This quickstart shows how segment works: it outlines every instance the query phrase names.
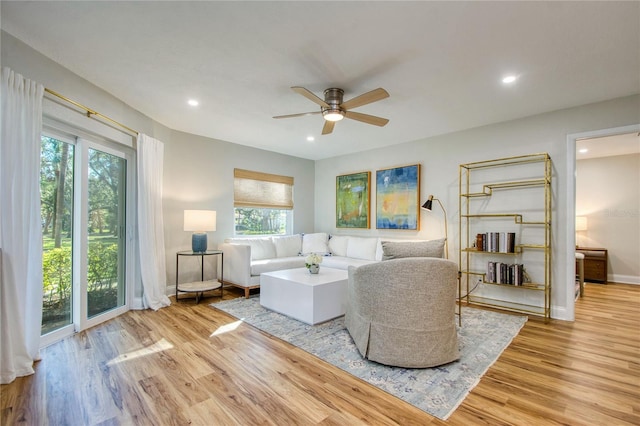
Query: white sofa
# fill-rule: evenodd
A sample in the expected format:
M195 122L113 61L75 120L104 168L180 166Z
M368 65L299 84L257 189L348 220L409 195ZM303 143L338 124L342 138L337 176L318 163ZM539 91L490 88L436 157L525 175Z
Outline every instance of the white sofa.
M252 238L230 238L218 246L224 253L224 284L243 288L245 292L245 297L249 297L250 289L260 288L260 274L280 270L304 267L306 254L315 253L323 255L321 266L347 270L349 266L359 266L377 262L383 259L382 241L392 241L392 239L381 237L367 237L336 235L330 236L326 233L305 234ZM437 247L441 254L444 240L438 240Z

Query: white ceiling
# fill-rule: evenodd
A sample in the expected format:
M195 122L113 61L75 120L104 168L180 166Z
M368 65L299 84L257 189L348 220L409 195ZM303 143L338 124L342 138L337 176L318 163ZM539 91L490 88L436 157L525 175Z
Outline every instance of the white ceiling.
M2 29L152 118L173 129L311 159L325 158L414 140L539 113L640 93L640 2L328 2L240 2L154 2L102 2L80 1L25 2L1 1ZM360 112L389 118L389 124L381 128L350 120L338 122L332 135L320 136L323 121L320 115L274 120L272 116L317 110L316 105L289 89L295 85L303 86L322 97L323 88L339 87L345 90L345 100L382 86L391 94L387 99L356 109ZM506 88L500 81L508 72L520 76L515 84ZM186 104L188 98L197 98L201 105L194 109ZM314 142L305 141L308 135L316 136Z
M630 133L619 135L588 139L584 139L576 141L576 158L579 160L603 157L622 155L640 154L640 133ZM581 152L581 150L586 150L586 152Z

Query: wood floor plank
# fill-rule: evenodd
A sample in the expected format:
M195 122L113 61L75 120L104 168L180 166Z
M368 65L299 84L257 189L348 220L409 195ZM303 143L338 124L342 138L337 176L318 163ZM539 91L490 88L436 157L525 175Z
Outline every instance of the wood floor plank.
M7 425L238 425L471 425L640 425L640 286L616 284L601 285L587 284L584 297L576 303L576 322L546 321L531 317L511 344L447 421L435 418L291 345L258 330L208 306L220 298L206 299L199 304L186 299L158 311L132 311L43 349L41 361L35 364L35 374L0 387L0 425ZM239 289L225 289L225 299L244 296Z

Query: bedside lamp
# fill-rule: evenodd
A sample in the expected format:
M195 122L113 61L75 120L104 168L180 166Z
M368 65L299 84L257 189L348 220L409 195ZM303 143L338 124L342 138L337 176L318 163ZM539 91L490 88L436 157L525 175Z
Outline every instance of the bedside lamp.
M421 207L421 208L430 212L432 211L433 200L437 201L443 211L444 215L445 233L445 258L449 259L448 258L448 240L447 213L439 199L434 197L433 195L429 195L428 199Z
M207 248L207 232L216 230L216 211L204 210L184 210L184 231L192 231L192 251L198 253L206 252Z
M578 232L583 231L587 231L588 227L587 226L587 217L585 216L577 216L576 219L575 227L576 235L576 246L579 246L578 241Z

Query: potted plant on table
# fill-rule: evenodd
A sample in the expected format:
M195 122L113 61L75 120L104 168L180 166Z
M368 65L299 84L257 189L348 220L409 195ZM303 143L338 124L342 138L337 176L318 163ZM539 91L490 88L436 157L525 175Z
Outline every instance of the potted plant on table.
M311 274L317 274L319 271L319 265L322 261L322 256L319 255L315 253L311 253L306 257L305 261L305 265Z

